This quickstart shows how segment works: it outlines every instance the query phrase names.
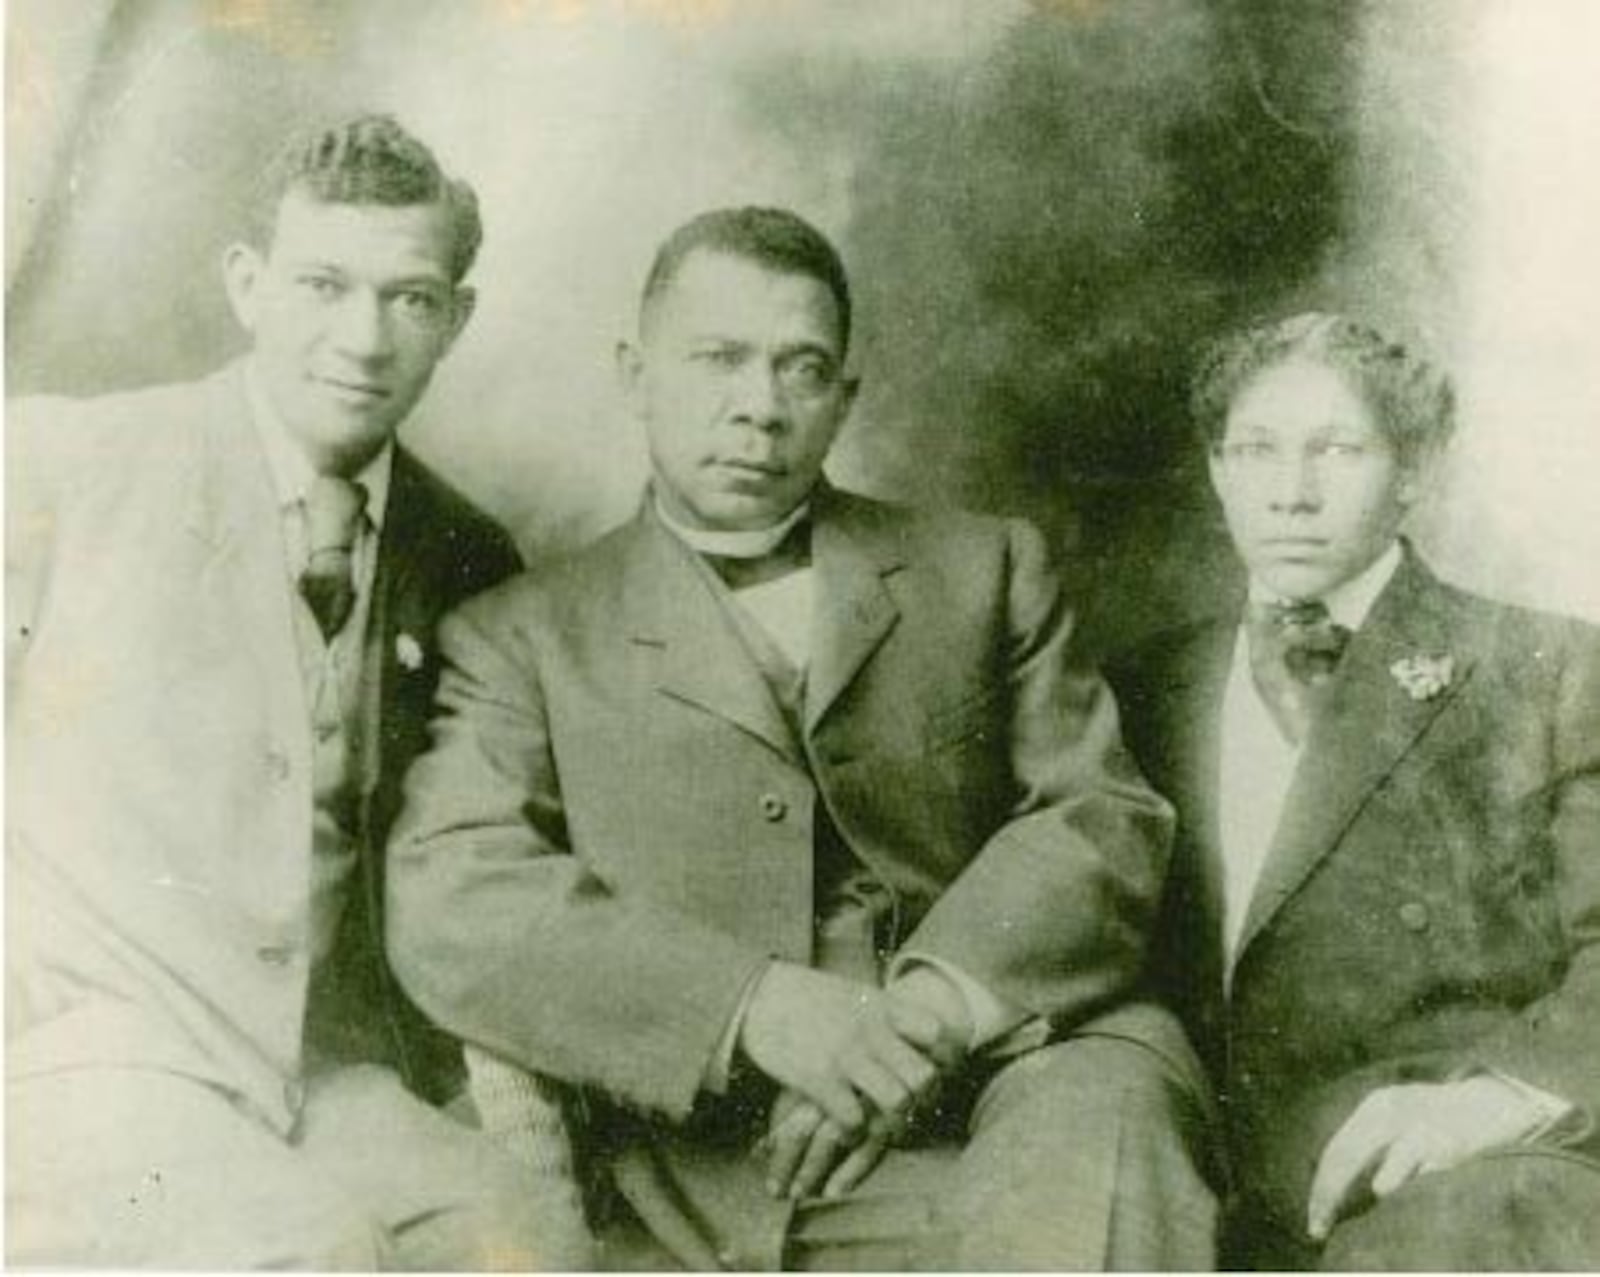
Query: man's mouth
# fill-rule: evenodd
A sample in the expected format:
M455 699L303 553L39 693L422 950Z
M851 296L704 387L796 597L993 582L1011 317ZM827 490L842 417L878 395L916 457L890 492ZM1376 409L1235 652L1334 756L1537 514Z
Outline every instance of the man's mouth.
M377 383L323 377L317 379L319 384L337 396L351 401L362 402L372 402L388 398L390 390L381 384Z
M722 459L715 463L719 468L759 479L781 478L786 472L782 466L774 462L764 462L745 459Z

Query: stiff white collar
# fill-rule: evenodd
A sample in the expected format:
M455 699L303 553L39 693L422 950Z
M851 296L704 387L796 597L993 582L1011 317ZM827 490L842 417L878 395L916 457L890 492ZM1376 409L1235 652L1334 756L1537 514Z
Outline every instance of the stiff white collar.
M746 530L712 530L689 527L673 517L665 508L658 494L652 492L652 499L656 515L670 532L697 553L719 557L739 559L756 559L771 553L780 545L791 530L809 514L810 503L806 500L777 523L765 528Z

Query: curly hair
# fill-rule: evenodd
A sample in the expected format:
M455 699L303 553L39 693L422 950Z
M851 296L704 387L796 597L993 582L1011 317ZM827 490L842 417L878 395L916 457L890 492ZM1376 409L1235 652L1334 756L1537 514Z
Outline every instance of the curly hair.
M1191 385L1191 414L1210 451L1221 446L1230 407L1251 380L1271 367L1300 360L1318 363L1344 375L1366 403L1403 464L1414 465L1446 445L1455 427L1455 395L1448 377L1421 355L1369 325L1338 313L1309 312L1247 328L1214 341L1201 355Z
M833 244L808 222L789 210L757 207L719 209L700 214L671 233L658 249L642 291L641 310L647 310L669 287L690 255L701 250L739 257L773 270L805 276L819 281L831 291L838 309L841 349L848 347L852 314L850 290L844 266Z
M430 150L388 115L367 114L331 123L321 123L291 137L262 172L253 204L252 227L263 243L269 243L283 198L291 192L302 192L321 203L397 206L439 204L446 211L454 234L450 262L452 279L458 283L469 271L482 241L482 226L477 197L470 185L445 173Z

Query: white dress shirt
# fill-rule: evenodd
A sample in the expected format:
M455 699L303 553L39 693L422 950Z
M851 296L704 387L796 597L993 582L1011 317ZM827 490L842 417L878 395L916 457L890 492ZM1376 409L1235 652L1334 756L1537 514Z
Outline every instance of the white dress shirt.
M1223 698L1219 811L1221 842L1225 969L1230 970L1251 898L1274 839L1301 752L1280 730L1252 677L1247 629L1240 625ZM1401 550L1394 544L1356 577L1333 589L1322 600L1334 622L1355 632L1401 563ZM1252 602L1288 602L1253 581L1249 592Z

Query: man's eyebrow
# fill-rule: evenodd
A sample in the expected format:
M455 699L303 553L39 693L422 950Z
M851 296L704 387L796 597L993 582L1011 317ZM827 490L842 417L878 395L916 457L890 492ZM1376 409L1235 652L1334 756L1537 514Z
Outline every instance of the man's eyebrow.
M840 362L840 355L827 344L812 339L803 339L797 341L780 345L777 352L780 356L787 357L808 354L815 354L821 356L834 363Z

